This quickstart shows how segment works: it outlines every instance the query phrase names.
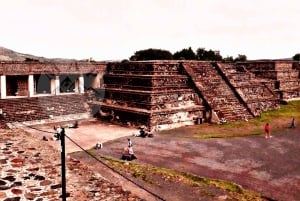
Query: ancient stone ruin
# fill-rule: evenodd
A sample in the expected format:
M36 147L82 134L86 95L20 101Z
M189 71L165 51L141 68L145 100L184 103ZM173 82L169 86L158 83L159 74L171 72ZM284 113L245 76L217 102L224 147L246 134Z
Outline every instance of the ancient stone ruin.
M250 119L259 116L262 111L277 109L280 103L295 99L300 98L300 66L297 62L282 60L251 61L235 63L228 63L201 61L170 61L111 62L66 62L62 63L44 62L0 62L0 86L1 90L0 109L0 127L15 127L53 122L78 120L93 117L119 124L138 127L144 124L150 131L167 129L206 122L214 122L218 123Z

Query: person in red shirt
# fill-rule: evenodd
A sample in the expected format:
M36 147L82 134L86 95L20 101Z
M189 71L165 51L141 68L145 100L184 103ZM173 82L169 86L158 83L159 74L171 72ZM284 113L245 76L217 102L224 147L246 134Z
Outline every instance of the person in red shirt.
M271 138L272 136L270 134L270 127L269 123L266 123L265 127L264 125L265 134L265 138Z

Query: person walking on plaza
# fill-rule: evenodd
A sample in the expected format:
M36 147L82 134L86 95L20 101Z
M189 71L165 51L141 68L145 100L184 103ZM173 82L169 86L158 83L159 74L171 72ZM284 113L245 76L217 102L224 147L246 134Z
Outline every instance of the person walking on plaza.
M272 138L272 136L270 134L270 127L269 123L266 123L264 127L265 134L265 138Z
M290 128L295 128L295 118L293 116L290 126Z
M131 139L128 138L128 147L132 147L133 145Z

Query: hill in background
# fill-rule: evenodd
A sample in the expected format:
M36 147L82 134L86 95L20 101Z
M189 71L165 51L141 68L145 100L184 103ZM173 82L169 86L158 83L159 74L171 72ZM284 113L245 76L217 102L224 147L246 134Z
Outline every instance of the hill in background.
M36 56L29 54L20 53L1 46L0 47L0 61L35 61L46 62L44 61L61 62L68 61L68 62L72 61L76 61L78 60L72 59L54 58L53 59L42 57Z

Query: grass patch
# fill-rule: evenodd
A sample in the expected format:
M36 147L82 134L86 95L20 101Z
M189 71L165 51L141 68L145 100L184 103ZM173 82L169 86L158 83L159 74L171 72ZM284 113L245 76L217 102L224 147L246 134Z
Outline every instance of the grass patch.
M295 101L291 101L286 105L280 105L280 109L270 111L262 112L260 117L251 119L247 122L245 121L229 122L225 124L221 125L213 124L204 124L192 126L188 128L185 127L176 129L168 130L160 132L160 134L167 135L174 135L178 137L183 137L192 133L192 137L204 139L213 138L225 138L240 137L252 135L263 135L264 133L263 127L267 122L270 123L272 133L280 130L287 129L289 126L293 116L296 120L296 124L300 119L300 100Z
M192 188L196 188L198 187L204 191L206 195L212 197L216 196L214 192L207 189L215 188L221 190L223 194L227 194L231 199L236 200L263 200L260 194L253 191L246 190L237 184L221 180L211 179L202 177L192 174L164 168L154 166L145 164L140 164L132 162L121 161L119 160L106 157L101 157L101 160L106 162L110 166L119 172L126 175L130 175L135 178L143 181L151 185L163 186L168 183L178 185L178 187L183 184L191 187Z

